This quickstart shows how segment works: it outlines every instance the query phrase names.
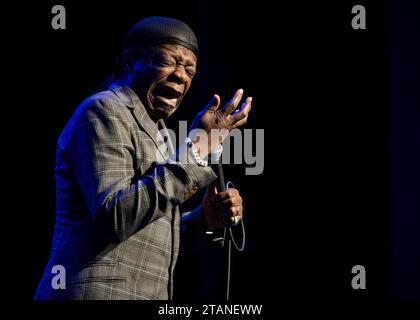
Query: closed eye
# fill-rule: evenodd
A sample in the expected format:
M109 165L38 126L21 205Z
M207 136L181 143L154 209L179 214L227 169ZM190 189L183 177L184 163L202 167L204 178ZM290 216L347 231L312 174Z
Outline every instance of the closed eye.
M162 60L158 63L162 66L173 66L174 64L174 62L164 59Z
M193 78L196 72L196 69L193 67L187 67L189 66L185 67L185 70L189 77L192 78Z

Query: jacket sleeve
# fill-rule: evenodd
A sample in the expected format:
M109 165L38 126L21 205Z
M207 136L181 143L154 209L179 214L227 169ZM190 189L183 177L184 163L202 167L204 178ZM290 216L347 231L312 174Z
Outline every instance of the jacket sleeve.
M200 167L194 163L190 163L172 161L164 164L157 164L141 177L136 177L133 158L136 151L132 142L134 131L123 106L112 100L92 98L86 101L75 118L66 149L77 180L80 186L90 213L95 223L106 238L113 242L122 242L146 225L163 216L171 213L173 207L182 203L193 192L209 184L216 176L210 167Z

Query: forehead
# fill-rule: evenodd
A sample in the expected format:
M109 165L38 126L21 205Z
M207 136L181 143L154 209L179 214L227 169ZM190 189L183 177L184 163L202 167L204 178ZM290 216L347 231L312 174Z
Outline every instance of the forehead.
M156 46L154 49L157 53L167 55L169 55L173 57L181 62L197 64L197 58L195 54L190 50L180 45L172 44L161 44L163 45Z

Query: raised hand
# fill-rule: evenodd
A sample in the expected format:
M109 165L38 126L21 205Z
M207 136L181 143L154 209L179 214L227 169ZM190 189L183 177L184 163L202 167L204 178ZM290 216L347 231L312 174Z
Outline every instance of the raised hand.
M251 107L252 97L247 97L242 104L240 109L237 109L243 95L243 90L239 89L227 104L222 108L220 108L220 98L216 93L213 97L206 107L206 108L199 112L193 121L190 130L192 133L192 140L203 147L207 144L208 146L207 152L210 153L218 147L221 142L225 139L231 130L240 126L246 124ZM193 131L196 129L203 129L207 136ZM219 130L219 133L213 132ZM207 139L207 141L202 141Z

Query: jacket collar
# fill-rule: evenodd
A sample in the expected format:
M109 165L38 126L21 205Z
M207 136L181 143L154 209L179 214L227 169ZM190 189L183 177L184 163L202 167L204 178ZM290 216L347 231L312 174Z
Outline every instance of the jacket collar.
M117 80L110 85L109 88L119 99L119 100L129 108L135 108L136 105L140 105L139 106L142 110L143 111L147 113L142 103L136 93L129 87L125 85L121 82Z

